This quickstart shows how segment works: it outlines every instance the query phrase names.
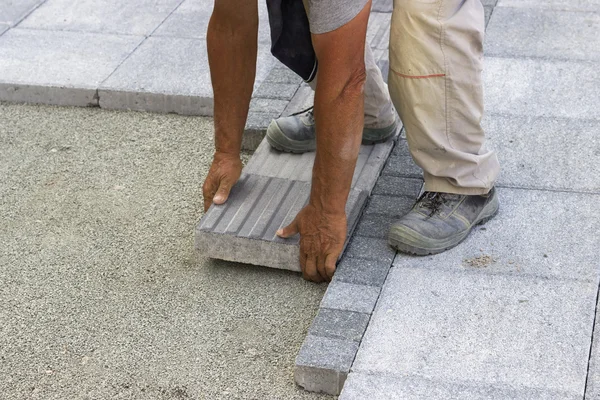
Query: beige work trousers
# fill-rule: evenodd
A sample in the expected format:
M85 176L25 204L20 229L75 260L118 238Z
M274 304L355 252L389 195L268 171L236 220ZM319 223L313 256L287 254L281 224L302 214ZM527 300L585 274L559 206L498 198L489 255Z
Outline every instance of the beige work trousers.
M391 21L389 88L392 100L405 126L409 149L414 160L424 171L425 191L465 194L485 194L491 189L499 173L499 164L496 155L485 147L485 135L481 125L483 110L482 72L483 58L484 10L480 0L394 0L394 7Z

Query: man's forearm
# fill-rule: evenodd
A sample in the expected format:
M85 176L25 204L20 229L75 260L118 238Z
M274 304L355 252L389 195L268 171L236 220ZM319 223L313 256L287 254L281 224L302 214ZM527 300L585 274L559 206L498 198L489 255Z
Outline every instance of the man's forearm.
M317 137L317 149L313 171L312 189L310 203L327 213L337 214L344 213L361 142L364 110L364 104L362 86L364 82L364 71L357 71L351 75L345 83L327 85L328 78L319 81L323 86L322 90L317 89L315 100L315 113ZM336 85L339 91L336 93Z
M255 77L257 52L258 14L256 1L217 0L210 20L207 33L207 47L214 97L215 152L231 154L239 154Z

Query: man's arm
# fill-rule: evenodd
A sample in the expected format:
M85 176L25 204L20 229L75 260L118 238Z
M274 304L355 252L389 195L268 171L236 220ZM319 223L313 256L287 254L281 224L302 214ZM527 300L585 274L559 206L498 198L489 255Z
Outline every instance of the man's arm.
M225 202L232 187L240 177L242 165L240 159L241 140L246 121L255 78L257 51L258 21L258 9L256 0L215 0L214 9L208 26L207 37L208 56L214 95L215 152L213 161L203 187L204 207L206 211L214 200L217 205Z
M334 273L337 260L343 248L347 233L345 208L359 151L364 120L364 100L363 89L366 76L364 61L364 50L367 24L371 5L370 0L363 10L350 22L334 31L311 36L319 64L317 85L315 97L315 113L317 148L313 174L311 194L308 206L300 212L292 224L277 233L283 237L289 237L299 232L301 236L300 247L300 259L304 278L315 281L330 280Z

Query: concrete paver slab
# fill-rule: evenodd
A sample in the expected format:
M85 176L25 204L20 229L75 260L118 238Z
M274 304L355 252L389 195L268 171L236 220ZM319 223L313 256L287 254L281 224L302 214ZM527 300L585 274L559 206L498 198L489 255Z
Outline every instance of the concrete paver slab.
M415 376L384 376L376 374L357 372L351 372L348 376L339 400L425 400L479 400L534 399L581 400L581 396L563 391L556 391L544 389L522 388L516 388L500 385L488 385L482 386L472 382L447 382Z
M140 0L123 2L118 0L48 0L27 17L20 25L22 27L49 30L67 30L72 31L138 35L149 35L172 13L182 0Z
M501 7L526 8L541 8L574 11L589 11L596 12L600 11L600 0L498 0L497 6Z
M487 28L485 50L486 55L499 56L538 57L567 60L587 60L596 61L600 60L600 37L598 33L600 29L600 13L580 12L573 12L539 9L520 9L499 7L494 10L494 16Z
M496 113L516 115L557 117L591 119L600 119L600 109L595 102L589 99L600 99L600 73L595 62L547 61L536 59L526 59L487 57L483 75L485 88L484 98L486 109Z
M373 310L380 291L378 287L345 283L338 280L327 285L329 286L320 306L322 308L345 310L360 313L364 313L371 314Z
M498 184L505 186L559 190L568 190L600 193L600 155L600 121L596 120L511 116L491 113L484 118L483 126L488 138L490 147L496 150L503 170L499 177Z
M6 31L8 30L10 26L8 24L4 24L0 23L0 36Z
M98 105L96 89L134 49L143 38L132 36L121 36L89 33L31 30L13 28L0 37L0 100L23 102L31 102L81 106Z
M596 211L600 195L530 190L499 189L500 210L498 216L475 230L460 246L438 255L420 258L398 255L394 261L394 265L407 268L414 267L436 270L445 270L457 272L468 270L485 275L491 274L512 275L518 278L530 276L543 278L572 279L592 281L596 279L598 272L598 263L597 228L600 224L600 216Z
M515 388L545 390L566 393L570 396L582 396L585 384L591 332L594 317L598 280L558 280L535 277L476 273L467 270L457 271L393 267L390 272L351 371L380 374L395 377L415 375L439 381L444 385L459 385L464 381L479 386L509 386Z
M586 392L585 400L596 400L600 399L600 319L597 314L595 324L593 337L592 350L590 354ZM596 309L597 310L600 305L600 297Z
M40 4L45 0L0 0L0 24L6 24L10 26L14 26L16 24L24 17L33 10Z
M213 2L204 0L184 0L181 4L156 30L152 36L169 36L186 38L205 39L209 20L213 9ZM259 17L259 41L264 42L270 42L270 30L268 22L268 15L266 1L258 1Z
M142 110L197 115L212 115L213 102L212 91L205 40L167 37L149 37L135 51L99 88L100 106L104 108ZM267 75L274 63L274 59L269 55L267 47L261 46L259 56L260 61L257 66L257 87Z

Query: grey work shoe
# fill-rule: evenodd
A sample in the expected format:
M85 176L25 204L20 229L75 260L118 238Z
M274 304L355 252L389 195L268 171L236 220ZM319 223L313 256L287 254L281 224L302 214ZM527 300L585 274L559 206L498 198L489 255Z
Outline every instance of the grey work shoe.
M462 195L432 192L426 192L419 198L411 211L392 225L388 236L389 244L399 251L416 255L426 255L440 253L457 245L466 238L474 226L484 223L495 216L499 208L499 202L496 192L493 187L487 195Z
M266 134L267 142L274 148L281 151L295 153L302 153L316 150L315 123L312 107L309 109L287 117L281 117L272 121L268 127ZM398 127L398 120L396 119L390 126L378 129L370 128L363 128L362 144L373 144L385 142L394 136Z

